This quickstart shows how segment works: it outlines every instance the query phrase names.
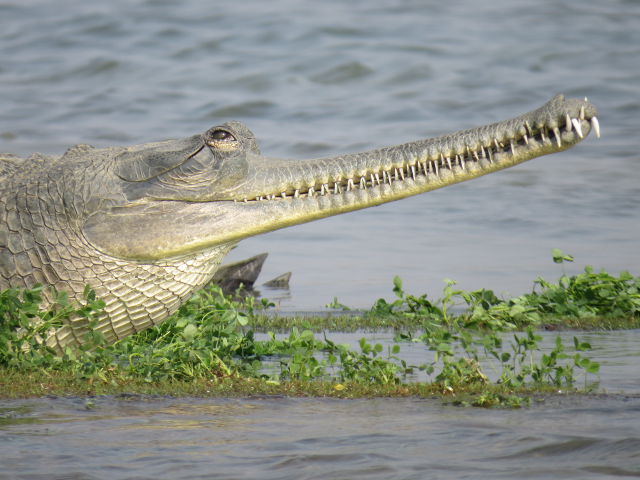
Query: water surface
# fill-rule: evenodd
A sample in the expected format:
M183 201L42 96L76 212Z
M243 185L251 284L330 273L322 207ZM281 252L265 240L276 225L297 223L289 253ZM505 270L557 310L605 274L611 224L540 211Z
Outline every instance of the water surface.
M84 399L44 399L4 403L0 417L1 479L254 479L304 479L347 478L389 479L529 478L536 479L601 479L640 476L638 457L640 449L640 398L633 396L593 396L589 397L557 397L538 402L526 410L494 410L457 408L441 404L438 400L406 399L347 400L274 398L234 399L179 399L124 397L93 399L89 407Z
M556 93L589 98L599 107L603 139L590 139L571 151L530 162L514 169L412 199L280 231L242 242L229 258L238 259L264 251L270 252L263 280L292 270L292 291L281 300L282 309L317 311L336 296L346 305L368 308L376 298L389 295L393 274L402 276L409 291L438 296L444 278L454 278L466 289L491 288L500 293L518 294L528 290L538 274L553 279L562 272L550 260L550 248L558 247L576 256L577 264L566 269L571 274L589 263L615 272L627 268L638 274L638 255L640 176L637 133L640 108L640 4L632 1L531 2L506 0L445 2L431 0L298 2L291 0L228 2L149 0L103 2L30 0L0 2L0 150L26 155L34 151L60 155L71 144L119 145L192 135L230 119L242 120L254 130L265 154L298 158L315 157L394 144L503 119L535 108Z

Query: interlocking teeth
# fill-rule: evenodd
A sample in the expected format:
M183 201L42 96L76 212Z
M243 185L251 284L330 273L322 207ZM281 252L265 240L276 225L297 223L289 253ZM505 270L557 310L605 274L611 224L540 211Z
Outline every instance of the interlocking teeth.
M600 128L598 119L595 116L591 118L591 125L594 131L597 138L600 138Z
M558 127L554 127L553 131L555 136L558 147L561 147L562 145L561 140L561 136L560 131Z
M576 131L576 132L580 138L584 138L583 135L581 125L579 120L575 118L574 117L571 121L572 124Z

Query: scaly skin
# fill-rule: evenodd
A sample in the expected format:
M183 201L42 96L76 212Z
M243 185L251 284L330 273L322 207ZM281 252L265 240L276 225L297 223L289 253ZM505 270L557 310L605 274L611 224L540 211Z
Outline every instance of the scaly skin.
M444 136L366 152L313 160L295 161L262 157L252 133L239 122L230 122L193 137L135 146L98 149L85 145L75 146L57 159L36 154L25 161L8 155L0 163L0 288L27 287L40 283L64 290L79 299L88 283L106 303L105 313L97 327L110 342L159 323L172 313L194 290L204 285L213 275L221 259L240 239L281 228L408 197L506 168L538 156L563 150L579 142L593 128L599 133L595 109L589 102L556 97L539 109L513 119ZM81 318L59 328L47 343L58 349L81 344L88 327Z

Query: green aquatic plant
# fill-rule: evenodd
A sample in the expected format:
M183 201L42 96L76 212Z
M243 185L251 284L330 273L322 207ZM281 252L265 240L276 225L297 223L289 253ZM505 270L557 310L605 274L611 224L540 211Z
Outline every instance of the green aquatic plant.
M402 281L398 276L393 279L393 292L396 298L390 302L379 298L365 316L381 317L393 315L402 317L413 322L422 322L422 328L429 329L433 324L461 325L467 328L484 328L490 330L506 330L546 324L566 324L572 326L588 326L597 328L599 322L606 327L616 323L634 328L640 324L640 278L623 270L617 277L602 270L597 272L590 266L586 266L583 273L570 276L563 273L556 283L540 278L535 280L532 292L504 300L499 298L492 290L483 289L470 291L455 288L455 281L446 279L441 298L431 301L426 294L417 296L406 293L402 287ZM552 258L555 263L573 262L573 257L557 249L552 249Z
M523 334L515 333L510 341L508 335L497 331L456 328L434 329L411 340L424 342L433 354L433 360L420 367L447 391L453 392L470 384L486 384L490 382L488 374L493 374L497 383L509 388L550 385L556 387L573 388L578 375L582 374L587 388L589 375L596 375L599 371L599 365L581 353L591 350L591 345L574 337L573 354L568 353L561 337L557 335L553 348L545 353L540 345L542 338L531 326Z
M463 291L447 279L440 300L405 293L400 277L393 278L394 301L378 300L370 311L358 316L345 317L351 325L377 318L375 325L394 325L397 340L388 346L361 338L355 347L334 342L323 332L334 320L323 317L306 318L302 327L291 326L285 335L270 329L273 316L266 313L274 304L265 299L229 297L211 285L191 297L171 318L160 325L110 345L94 327L104 305L88 287L81 302L71 302L63 292L45 292L40 287L24 290L6 290L0 294L0 386L10 388L1 378L15 378L14 372L20 372L22 378L60 378L65 385L84 383L90 391L96 384L122 390L131 385L178 385L185 391L187 385L206 385L206 391L228 392L235 385L243 391L284 392L299 391L324 391L334 395L356 395L376 386L378 392L410 392L406 376L423 370L432 392L458 396L473 392L474 397L463 402L480 406L514 406L527 403L514 392L552 388L572 389L582 375L587 389L590 377L598 373L599 365L587 357L590 345L575 338L567 347L558 336L552 346L543 348L537 327L575 318L598 320L616 315L639 318L639 279L624 272L617 277L586 267L584 273L568 277L564 272L556 284L537 279L533 292L507 300L500 299L490 290ZM85 318L89 327L82 348L66 349L61 355L46 346L46 336L70 317ZM417 342L425 345L425 356L419 365L408 365L399 353L405 342ZM573 259L559 251L553 251L554 262L567 262ZM44 293L51 302L41 309ZM257 335L258 327L267 334Z
M49 297L53 299L46 308L40 308L43 301L43 290L40 285L29 289L8 289L0 292L0 366L23 368L27 366L34 368L68 368L75 363L78 354L91 358L93 349L104 344L104 337L95 328L98 316L104 307L104 302L96 297L95 292L87 287L84 292L84 302L79 305L69 300L66 292L49 291ZM61 326L63 322L72 317L86 318L88 327L86 335L87 343L76 351L68 350L61 356L56 354L54 350L46 345L46 339L52 330Z

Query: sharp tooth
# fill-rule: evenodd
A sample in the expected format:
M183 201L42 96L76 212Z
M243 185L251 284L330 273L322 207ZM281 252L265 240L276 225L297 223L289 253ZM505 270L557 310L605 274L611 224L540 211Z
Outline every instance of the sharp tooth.
M340 184L338 182L334 182L334 194L336 194L340 193Z
M439 174L438 165L437 161L433 161L432 164L434 167L434 171L436 176L439 177Z
M494 138L494 144L497 151L499 151L501 149L500 144L496 138Z
M294 194L294 198L299 198L299 189L295 189Z
M366 189L366 179L363 177L361 177L359 186L361 190L362 189Z
M259 196L257 197L256 198L257 201L262 201L263 199L263 197L261 196Z
M399 173L397 168L394 169L394 174L396 182L398 179L399 181Z
M567 112L565 119L565 128L567 132L571 132L572 128L572 125L571 118Z
M529 135L530 136L534 136L532 130L532 129L528 121L525 121L525 127Z
M492 163L493 162L492 153L490 148L487 148L487 157L490 163Z
M554 127L553 131L556 138L556 140L558 147L560 147L562 146L561 141L560 131L558 127Z
M400 176L403 181L405 178L404 168L400 168L399 170L398 168Z
M325 184L321 184L321 186L320 195L324 196L325 194Z
M584 106L581 106L580 110L580 114L579 115L581 120L584 120L585 118L585 111Z
M542 127L540 131L541 140L544 142L546 140L545 131L545 127Z
M350 191L355 188L355 186L352 178L349 178L347 182L347 191Z
M515 155L515 146L513 140L510 140L510 146L512 154Z
M283 198L287 198L287 196L286 192L281 192L281 197Z
M484 147L485 146L481 146L481 156L484 158L486 158L486 153Z
M247 203L248 201L247 197L246 199L245 197L243 200L244 203Z
M309 197L313 197L315 192L314 187L313 187L309 188L309 189L307 193Z
M375 173L375 179L377 184L380 185L381 183L380 178L378 173Z
M527 135L525 133L523 136L523 139L525 143L526 144L528 145L529 143L529 139Z
M446 160L449 170L452 170L452 165L450 157L446 157Z
M414 180L416 179L416 173L415 166L413 165L411 165L411 173Z
M473 158L474 158L476 162L479 162L480 160L477 152L475 151L476 150L472 151Z
M580 138L584 138L583 135L581 125L578 119L574 118L572 120L573 127L575 128L576 132Z
M591 125L594 131L597 138L600 138L600 128L598 119L594 116L591 120Z
M427 174L427 163L426 161L422 163L422 167L425 175Z

